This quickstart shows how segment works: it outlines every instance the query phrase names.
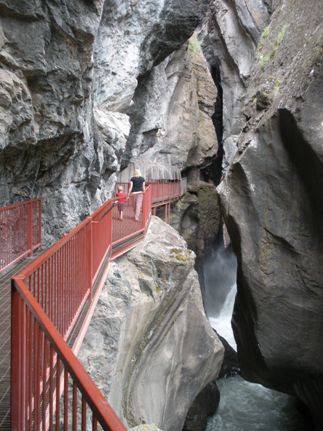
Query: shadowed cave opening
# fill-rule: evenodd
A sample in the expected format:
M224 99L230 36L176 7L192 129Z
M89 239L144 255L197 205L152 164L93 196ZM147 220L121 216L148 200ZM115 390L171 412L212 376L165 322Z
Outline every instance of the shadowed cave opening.
M216 186L220 183L222 175L222 163L224 154L223 143L223 91L221 81L221 75L220 68L218 63L213 63L215 64L210 65L210 70L212 78L217 89L217 97L216 102L214 108L214 113L212 119L216 134L218 143L218 150L216 155L208 166L201 170L201 175L203 180L207 181L211 180Z

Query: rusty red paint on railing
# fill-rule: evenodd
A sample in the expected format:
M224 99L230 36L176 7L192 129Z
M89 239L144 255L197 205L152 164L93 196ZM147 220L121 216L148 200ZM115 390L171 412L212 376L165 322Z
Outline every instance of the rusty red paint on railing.
M41 243L41 201L38 199L31 200L0 208L0 271L5 269L25 256L30 255Z
M118 220L117 198L109 200L67 235L39 257L23 271L13 279L12 296L12 425L12 430L35 429L60 429L60 423L64 423L64 429L79 429L77 423L81 423L81 429L86 429L87 409L92 417L92 430L97 429L98 422L104 430L125 430L124 426L100 393L66 343L76 346L78 335L85 332L79 326L75 335L76 323L85 309L85 304L94 304L104 280L102 269L106 267L109 259L118 256L131 248L142 238L148 226L151 214L153 185L145 189L140 220L135 222L133 209L134 197L128 198L124 210L128 219L123 222ZM170 200L174 199L179 186L169 183L165 189L158 184L156 196L164 201L168 190ZM89 319L82 314L83 323ZM59 401L63 393L64 403ZM78 390L82 396L77 398Z

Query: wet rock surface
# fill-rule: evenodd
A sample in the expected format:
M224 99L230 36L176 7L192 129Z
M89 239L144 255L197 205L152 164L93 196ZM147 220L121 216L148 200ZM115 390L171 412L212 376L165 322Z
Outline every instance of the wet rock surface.
M207 424L207 419L215 413L219 404L220 398L220 394L219 390L215 381L208 384L198 395L194 401L188 413L183 429L183 431L200 431L205 429Z
M182 429L188 409L199 392L211 381L215 379L221 367L223 356L223 346L209 324L204 314L197 274L194 269L194 253L188 249L184 241L175 230L154 216L147 235L143 243L111 265L109 280L101 295L82 348L80 357L93 379L107 397L112 405L130 427L143 423L153 423L164 431L171 430L176 431Z

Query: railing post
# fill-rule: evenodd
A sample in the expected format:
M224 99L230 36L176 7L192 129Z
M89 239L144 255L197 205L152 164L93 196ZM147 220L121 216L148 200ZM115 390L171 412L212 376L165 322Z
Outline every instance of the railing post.
M113 209L112 209L110 214L109 215L109 233L110 237L109 240L110 254L112 254L112 246L113 230Z
M25 423L26 402L25 395L25 381L26 383L25 366L26 361L25 354L25 336L22 335L25 327L25 306L20 297L16 289L14 280L12 280L11 317L11 430L14 431L26 430Z
M38 203L38 242L41 243L42 241L42 202L39 198Z
M90 298L92 301L93 292L93 288L92 284L94 274L93 273L93 230L92 217L89 217L88 237L88 251L89 271L89 282L90 294Z
M29 251L28 255L31 257L33 252L33 206L32 208L33 203L31 200L28 204L28 233L27 240L28 242L27 247Z
M143 192L142 209L142 225L145 229L146 226L146 222L147 206L147 190L148 190L147 188L145 192Z

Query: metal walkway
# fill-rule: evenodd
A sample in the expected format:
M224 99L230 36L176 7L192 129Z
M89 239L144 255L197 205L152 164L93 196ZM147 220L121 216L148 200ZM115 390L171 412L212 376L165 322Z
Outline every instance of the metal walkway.
M13 264L10 268L0 275L0 431L11 431L10 403L10 382L11 326L11 280L14 275L20 272L36 258L35 254L33 259L27 258L22 259L19 263ZM133 206L129 204L125 206L123 219L121 222L118 218L117 207L113 211L113 224L112 241L116 242L124 238L126 239L115 246L116 255L119 249L123 247L127 237L134 231L138 231L138 226L140 229L140 222L134 220L134 213ZM75 337L79 333L77 324L75 330L70 337L70 344L73 344ZM78 322L80 326L82 322L82 314ZM138 234L138 242L143 235ZM86 314L87 310L85 307L83 314ZM37 255L41 254L38 251Z
M86 411L90 411L92 429L125 430L124 426L90 379L84 369L80 370L77 359L70 356L71 352L77 353L92 315L107 274L108 262L129 250L143 239L148 226L152 209L160 205L165 205L165 219L169 222L170 204L181 195L180 182L170 181L166 184L160 183L146 189L140 221L135 221L134 216L135 197L131 197L124 206L123 221L119 220L118 208L115 200L109 200L65 237L39 256L34 258L34 262L26 258L0 274L0 431L9 431L13 428L19 431L24 431L27 425L31 429L48 429L47 423L57 427L64 423L64 429L79 429L76 425L80 408L82 429L88 420ZM33 248L32 236L36 238L40 230L34 226L30 215L29 250ZM84 285L77 308L71 299L79 292L73 290L80 283ZM72 381L73 389L72 417L69 418L69 404L71 400L68 387ZM11 341L11 311L13 312L14 320L13 337ZM11 392L14 393L15 407L11 415ZM15 275L14 290L11 289L11 280ZM64 399L63 406L60 410L60 394ZM11 381L16 383L15 391L11 387ZM81 405L75 406L80 399ZM11 347L14 353L11 358ZM11 375L11 361L13 374Z
M10 430L10 370L11 324L11 279L14 275L22 270L26 265L30 263L31 259L24 259L13 266L4 273L0 275L0 430L5 431Z

